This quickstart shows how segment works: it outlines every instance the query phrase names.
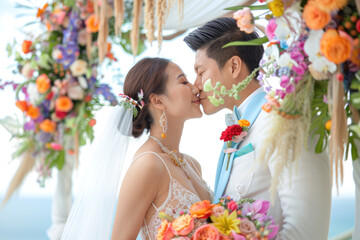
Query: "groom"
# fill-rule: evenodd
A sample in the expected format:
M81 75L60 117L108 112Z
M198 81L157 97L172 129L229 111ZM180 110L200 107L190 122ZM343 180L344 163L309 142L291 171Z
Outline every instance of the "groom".
M215 203L221 195L228 195L236 200L247 198L270 200L271 196L269 189L274 168L276 157L270 160L266 166L255 165L255 159L262 147L262 142L264 137L263 130L271 126L271 122L267 121L267 113L260 109L265 100L265 92L257 80L253 79L247 87L239 93L240 100L224 96L224 104L219 106L212 105L207 97L213 94L202 91L205 80L211 79L213 87L216 82L220 82L228 89L245 79L254 69L258 67L264 51L262 46L248 46L221 48L227 43L234 41L246 41L259 37L256 33L247 34L239 30L235 20L231 18L218 18L207 23L189 34L184 40L190 48L196 52L194 69L197 75L195 84L200 90L200 100L205 114L210 115L215 113L224 108L233 111L232 115L227 117L227 122L236 122L241 119L247 119L251 124L247 137L239 144L233 147L240 149L232 154L229 167L226 169L227 156L221 151L217 168L217 173L215 183ZM289 172L285 171L281 177L282 181L277 188L275 199L269 211L269 215L273 216L280 228L277 239L296 240L318 240L327 239L330 218L331 192L330 163L326 154L315 154L311 145L306 150L304 146L297 169L289 179Z

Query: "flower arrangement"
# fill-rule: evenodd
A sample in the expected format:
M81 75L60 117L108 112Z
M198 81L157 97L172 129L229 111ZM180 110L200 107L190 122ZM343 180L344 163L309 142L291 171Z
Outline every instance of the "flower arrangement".
M117 105L117 99L107 84L100 84L97 71L99 63L97 54L96 37L99 24L95 16L92 1L83 2L78 0L75 5L67 5L62 1L55 1L51 4L46 4L36 12L42 26L46 27L45 32L36 37L30 37L22 42L21 51L17 51L17 45L8 45L9 56L13 54L18 66L18 72L24 77L24 81L18 84L12 83L16 88L16 105L23 113L25 122L19 122L14 130L14 120L10 118L3 119L1 123L20 143L12 157L24 156L23 160L16 176L18 176L15 185L11 184L6 197L7 199L24 178L25 173L20 171L25 164L29 172L34 164L39 175L38 179L39 185L44 186L46 178L50 177L52 168L56 167L61 170L66 160L66 154L77 155L79 146L84 145L87 140L93 141L93 128L95 124L94 113L107 102L112 105ZM111 44L108 44L107 55L109 61L117 61L111 51Z
M298 159L303 148L307 144L309 137L314 143L316 153L320 153L326 150L329 142L330 157L335 166L336 180L339 172L342 177L342 159L352 148L352 157L355 161L358 157L357 149L353 139L360 138L359 123L359 102L360 52L360 31L359 6L352 0L331 1L315 0L302 1L268 0L259 0L260 5L231 7L226 10L237 10L234 15L240 30L247 32L253 32L251 25L258 19L263 18L267 20L264 37L250 41L228 43L224 47L267 44L264 57L260 63L260 67L253 72L250 76L230 90L224 89L220 84L212 87L210 81L208 89L214 93L210 100L216 104L221 103L224 95L232 96L239 99L238 92L245 88L248 82L255 77L256 72L260 73L257 78L268 93L267 97L268 101L262 108L270 114L271 127L266 134L265 145L257 159L261 160L268 159L276 152L278 166L273 178L272 187L273 191L279 181L277 177L284 168ZM263 11L260 15L253 17L258 9ZM348 124L348 117L352 117L352 122Z
M221 135L220 140L223 140L227 145L227 149L223 150L225 151L223 152L228 154L228 158L226 170L228 169L231 153L232 153L238 150L239 149L232 148L232 144L234 143L238 143L246 136L250 126L250 122L244 119L240 119L242 120L238 120L238 124L236 124L229 126L223 131Z
M184 212L180 212L180 217L174 218L161 212L159 217L163 219L157 233L157 240L168 240L172 239L195 240L216 240L225 239L242 240L251 239L255 240L259 239L274 239L278 231L278 227L272 217L266 214L270 206L270 202L261 200L244 199L238 202L236 202L229 197L221 197L219 204L212 204L207 200L196 203L191 206L188 213Z

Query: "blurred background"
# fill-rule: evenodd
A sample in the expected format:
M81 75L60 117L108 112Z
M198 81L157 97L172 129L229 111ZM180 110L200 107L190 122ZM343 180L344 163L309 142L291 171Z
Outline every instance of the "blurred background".
M21 188L0 211L0 240L40 240L47 239L46 230L51 226L51 204L56 182L56 169L51 179L48 179L44 188L40 188L37 182L37 173L33 172L29 174ZM224 127L224 114L228 111L224 110L212 116L204 116L200 119L189 120L186 124L180 148L181 151L193 156L201 163L205 180L213 187L217 160L222 143L219 139L220 134ZM172 40L163 42L161 51L157 48L156 43L152 46L147 46L147 50L136 58L124 52L121 47L113 46L114 55L118 60L111 68L103 66L104 81L112 86L116 94L122 92L121 84L127 72L136 61L147 56L157 56L167 58L173 61L181 67L191 83L196 79L193 67L194 61L194 54L182 40L192 29L188 31ZM16 66L14 60L7 57L6 48L7 43L12 41L22 42L26 36L21 28L30 19L34 20L35 16L16 17L16 15L21 14L21 10L14 7L14 2L10 0L2 0L0 11L0 80L9 81L22 78L11 73ZM354 223L354 211L355 207L354 188L351 159L345 162L344 182L337 193L335 186L333 190L331 220L329 235L330 238L352 228ZM2 201L9 183L19 164L17 160L11 160L11 155L16 146L16 141L10 141L10 134L0 125L0 201ZM15 106L15 92L9 87L0 92L0 118L11 115L21 117L21 113ZM80 149L80 165L74 174L74 192L76 192L78 181L82 174L82 170L86 165L87 155L91 146L87 145ZM105 107L96 114L95 137L100 133L108 112ZM146 135L137 140L132 140L128 154L130 158L147 137ZM42 6L45 1L35 1L38 7ZM25 31L36 31L36 28L24 28Z

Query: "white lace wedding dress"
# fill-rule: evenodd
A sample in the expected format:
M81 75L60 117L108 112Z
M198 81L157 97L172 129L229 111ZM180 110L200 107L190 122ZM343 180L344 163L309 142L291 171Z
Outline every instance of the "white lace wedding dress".
M189 211L190 207L195 203L201 201L198 195L185 188L180 182L173 178L165 162L157 153L153 152L144 152L136 157L134 160L144 154L150 153L156 155L163 163L167 170L170 177L169 188L168 194L166 200L160 205L162 206L157 207L152 202L152 205L156 211L151 218L149 222L144 221L143 225L141 229L141 236L142 240L156 240L157 231L162 221L159 217L159 212L163 212L175 218L179 216L181 211ZM211 197L213 197L213 193L205 182L201 179L202 184L204 189L208 191ZM199 172L196 168L195 170L190 167L190 169L196 174L194 175L199 176ZM188 166L190 166L188 163L189 158L184 155L184 159Z

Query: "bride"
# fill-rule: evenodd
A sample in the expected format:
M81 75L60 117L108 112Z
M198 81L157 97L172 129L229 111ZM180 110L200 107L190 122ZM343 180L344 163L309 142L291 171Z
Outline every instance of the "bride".
M93 164L94 171L88 170L89 179L83 180L84 185L91 186L77 196L66 225L62 239L109 239L112 217L113 221L111 239L132 240L136 238L141 230L142 240L149 239L156 239L156 232L161 223L159 216L160 211L177 218L181 211L187 211L193 203L203 200L211 200L211 192L202 178L200 165L195 159L179 151L179 145L185 120L193 118L198 118L202 116L198 96L198 89L186 80L186 76L178 66L170 61L160 58L145 58L134 65L125 78L123 99L118 111L112 119L113 123L108 125L109 131L105 130L101 139L107 139L117 128L122 134L113 140L120 144L99 142L98 153L92 154L92 158L102 163L97 165ZM115 216L113 216L115 201L106 201L102 199L116 198L112 192L116 192L117 185L107 186L117 182L125 151L120 151L126 144L119 140L123 138L124 132L130 131L132 136L136 138L142 135L144 131L151 132L148 140L138 149L128 170L122 182L116 206ZM133 125L126 123L126 116L130 114ZM112 159L112 164L105 168L107 158ZM106 185L101 188L97 187L101 181ZM99 177L99 172L103 171L104 176ZM81 189L86 188L81 185Z

